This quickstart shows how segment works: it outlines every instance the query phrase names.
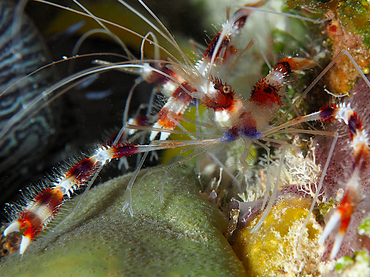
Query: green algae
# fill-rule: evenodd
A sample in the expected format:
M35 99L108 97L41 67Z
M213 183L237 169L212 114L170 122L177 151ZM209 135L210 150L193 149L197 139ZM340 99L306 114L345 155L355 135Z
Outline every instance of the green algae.
M57 234L50 239L48 235L39 239L29 247L22 258L17 254L9 256L1 265L0 276L92 276L162 276L244 276L245 270L222 234L227 225L227 219L220 211L200 197L198 183L191 169L181 169L146 175L135 183L132 195L134 215L131 217L128 212L122 212L125 188L130 176L121 177L100 185L88 192L72 219L58 226ZM163 203L158 196L158 192L163 184ZM72 201L70 208L78 201L78 197Z
M370 4L366 1L340 1L338 11L338 13L342 26L352 33L361 35L363 44L368 50L370 47L370 28L369 24L370 16Z
M342 277L349 276L366 277L370 276L370 259L369 254L367 250L360 250L362 251L354 252L353 257L345 256L341 257L337 262L335 266L335 269L338 274L341 274Z
M370 237L370 218L365 218L367 219L364 219L358 227L358 233L361 235L366 235Z
M337 2L339 1L322 1L314 0L316 1L308 0L287 0L287 4L290 9L292 9L298 7L303 7L301 6L307 7L312 10L315 11L328 9L332 8L337 5Z
M292 0L288 0L287 4L290 9L295 8L303 6L307 7L312 10L316 12L325 11L331 10L336 13L339 20L341 24L345 29L354 34L359 34L362 38L362 42L368 50L370 46L370 28L369 24L370 16L370 3L367 1L356 1L352 0L340 1L314 1L300 0L296 1Z

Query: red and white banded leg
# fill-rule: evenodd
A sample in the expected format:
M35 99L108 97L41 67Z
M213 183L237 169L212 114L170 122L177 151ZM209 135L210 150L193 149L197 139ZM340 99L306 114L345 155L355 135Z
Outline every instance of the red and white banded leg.
M63 173L49 186L45 189L40 189L39 193L27 202L24 208L18 214L16 219L5 229L3 233L5 237L14 232L21 234L21 241L19 247L19 253L23 254L31 242L35 240L39 233L43 231L56 214L65 201L71 197L75 190L82 186L86 186L100 171L102 167L113 159L130 156L135 154L171 148L179 148L188 146L203 145L207 145L221 142L219 138L204 140L184 142L165 142L154 145L134 145L131 143L126 143L118 145L106 144L99 147L91 157L83 159L75 164L70 169Z
M347 124L349 128L351 141L351 145L354 151L354 159L351 170L351 177L346 183L344 195L339 205L329 220L319 241L319 243L323 244L325 240L339 224L339 228L335 237L333 248L331 252L330 259L334 259L337 255L350 222L352 214L359 201L361 193L361 174L365 165L369 157L369 143L368 136L357 113L349 105L341 104L341 105L322 108L322 112L328 120L334 118Z
M347 124L351 140L351 146L354 152L354 158L351 170L351 177L346 183L344 195L339 205L327 224L319 241L322 245L329 235L339 224L339 229L336 235L334 244L330 258L334 259L337 255L350 222L352 214L359 201L361 193L361 174L369 157L369 141L368 136L357 113L351 108L350 104L338 104L340 105L335 105L323 107L320 111L307 115L298 117L288 122L264 132L265 135L271 134L275 132L295 125L303 122L312 121L330 121L334 119Z

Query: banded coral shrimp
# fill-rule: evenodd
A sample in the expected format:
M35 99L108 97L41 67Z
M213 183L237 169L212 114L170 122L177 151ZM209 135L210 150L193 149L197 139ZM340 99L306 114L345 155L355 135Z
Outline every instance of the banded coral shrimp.
M124 108L126 95L131 87L133 77L112 70L109 75L109 80L105 77L109 74L101 74L98 81L88 87L89 91L83 89L88 83L82 84L77 88L53 101L48 100L49 105L39 111L33 113L38 116L44 114L49 110L53 111L54 119L58 124L53 125L49 124L47 130L54 135L50 139L50 135L47 143L42 143L42 147L36 147L30 156L36 159L34 163L24 164L30 159L20 158L16 153L20 152L25 155L28 151L22 151L21 145L16 145L12 155L7 152L4 159L7 167L2 169L0 175L2 186L2 192L0 198L1 207L12 198L18 198L18 189L24 188L24 184L36 183L45 176L43 172L52 172L54 168L59 167L57 163L80 155L80 151L87 152L95 147L95 142L107 139L104 132L115 130L122 122L122 112ZM49 66L18 83L15 87L35 78L38 74L51 73L57 74L56 79L71 75L73 70L78 71L92 65L91 61L98 58L110 61L123 60L122 55L126 54L120 45L103 39L84 41L78 53L85 53L100 52L93 57L78 58L74 60L73 57L64 59L56 65ZM69 21L55 31L51 30L52 34L47 37L54 61L60 60L62 56L71 55L73 47L77 40L72 34L55 36L54 33L59 33L82 22L81 18L86 20L86 17L81 17L74 21ZM42 5L30 2L27 6L30 15L40 18L37 25L45 33L49 31L44 29L50 23L43 21L39 22L50 15L53 17L62 16L56 12L60 9L41 9ZM7 131L4 137L4 132L0 135L1 141L5 141L14 134L19 134L28 125L22 120L18 119L16 123L23 126L14 131ZM138 88L134 94L141 100L145 98L147 90ZM10 177L9 166L13 164L19 165L20 169L14 166L11 167L16 176L16 180ZM65 40L63 44L63 49L58 49L59 44L54 43L55 37ZM13 89L9 89L0 99L8 99L8 94ZM100 99L88 99L98 97L100 93L109 95ZM90 128L89 120L96 122L95 128ZM131 109L136 109L139 104L132 103ZM117 170L112 170L113 176L119 174ZM32 118L28 122L33 121L43 121ZM85 50L93 44L95 48ZM111 84L108 88L103 82ZM5 125L2 131L10 127ZM99 114L91 111L100 110ZM31 150L30 143L26 148ZM104 41L104 49L100 48ZM107 55L109 51L115 54ZM34 70L42 64L40 64L31 70ZM40 141L46 141L40 136ZM27 176L24 180L21 175ZM121 83L119 87L114 84ZM1 213L1 218L6 218ZM62 21L55 19L57 23ZM49 133L45 132L44 137ZM115 7L119 13L119 8ZM197 37L193 33L192 37ZM48 84L50 88L52 82ZM35 82L34 86L39 85Z
M209 243L210 238L206 237L204 237L204 234L199 234L199 229L193 228L189 229L191 230L187 229L185 230L185 234L194 240L200 241L205 240ZM195 141L187 142L175 142L183 146L187 144L189 145L196 146L198 142L203 148L204 147L211 143L212 139L207 140L209 141L202 141L200 140L199 142ZM135 225L134 221L138 219L136 217L141 217L145 218L149 221L151 221L152 225L159 225L162 229L163 230L163 223L162 225L157 222L153 224L153 218L152 220L149 216L149 220L145 215L137 215L135 211L134 216L134 219L132 219L131 223L126 223L130 225L130 224ZM172 142L159 142L158 144L154 144L154 146L148 146L147 148L150 149L156 149L155 145L159 147L158 148L170 146L171 148L175 146L170 144ZM297 63L298 67L303 64L303 65L308 63L308 61L295 58L295 59L289 61L285 60L285 62L292 63ZM174 230L175 228L180 226L175 225L175 227L170 225L171 226L165 226L164 229L168 232L172 232L173 235L179 233L178 229ZM114 225L116 229L116 231L121 228L121 227L116 224L112 221L109 224L106 222L102 225L103 229L106 229L108 225ZM328 108L323 110L325 111L321 113L322 114L330 114L334 113L335 108ZM171 209L173 209L172 205L168 206L167 207L165 202L163 210L166 213L171 213ZM230 262L229 266L233 267L234 265L234 270L239 269L240 269L240 263L238 266L235 262ZM203 213L207 210L206 206L203 202L199 211L198 209L198 214L200 210ZM135 147L130 145L124 144L122 145L123 149L124 149L128 150L127 146L132 147L135 151ZM170 215L170 219L173 221L175 216L179 218L180 214L172 215L174 214ZM220 84L218 84L218 79L210 79L209 81L215 82L218 86L219 88ZM149 190L145 189L141 189L141 192L145 194L147 197L148 191ZM132 231L125 234L128 236L132 235L135 231L136 230L129 230ZM223 83L221 86L223 89L228 89L228 87ZM209 106L213 107L213 103L211 102L207 102ZM97 218L94 218L95 225L96 224L98 224ZM192 134L192 136L200 136L199 134L195 133L196 134ZM147 152L146 147L147 146L143 147L145 153L146 152ZM175 200L175 195L174 193L171 197ZM143 201L147 207L148 201ZM138 210L140 209L135 209L135 206L133 206L133 211ZM216 220L212 219L216 222L219 221L223 221L220 219ZM211 85L210 87L212 88L212 86L216 89L216 85ZM235 132L228 135L231 135L236 136ZM140 199L139 196L132 198L135 199ZM132 62L131 60L131 67L135 67ZM185 194L189 194L189 191L185 191ZM207 146L207 150L209 151L211 149ZM178 225L181 225L185 222L183 221ZM174 131L166 130L167 131L174 133ZM125 201L120 201L121 205ZM187 79L190 76L186 75L185 75ZM78 231L74 229L73 233ZM84 207L92 207L88 205ZM191 216L195 216L195 214L191 214ZM149 243L149 241L145 241L143 242ZM139 257L135 256L134 258L136 259ZM152 169L151 173L155 172ZM142 247L146 244L141 244ZM151 128L150 130L156 130L152 128ZM186 162L189 160L182 160ZM148 209L150 210L153 208L151 207ZM85 220L87 216L85 213ZM110 250L114 252L117 250ZM178 68L181 70L182 68L183 67ZM261 84L264 84L263 80ZM216 108L212 108L216 110L218 109ZM295 130L295 132L300 132L296 130ZM312 130L310 133L314 133ZM106 198L107 201L108 200L110 198ZM136 232L140 232L137 229ZM197 124L200 125L199 121ZM277 71L275 67L275 72ZM216 236L218 235L214 234L212 234ZM180 119L184 119L183 117ZM137 183L134 185L138 185ZM116 210L120 211L120 209ZM210 261L207 263L211 263ZM277 65L281 65L281 62L280 64ZM106 147L109 148L109 146ZM175 191L172 192L175 193ZM103 199L102 202L104 202ZM86 228L85 231L87 231ZM151 258L153 258L152 255ZM225 90L224 93L225 95ZM219 142L218 140L217 143ZM202 147L201 149L202 152ZM151 230L153 229L148 229ZM89 243L91 242L90 240ZM168 205L168 201L167 204Z

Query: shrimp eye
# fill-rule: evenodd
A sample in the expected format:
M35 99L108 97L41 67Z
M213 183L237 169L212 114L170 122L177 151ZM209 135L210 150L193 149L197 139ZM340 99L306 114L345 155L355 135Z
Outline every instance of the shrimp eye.
M158 63L160 69L161 68L166 68L167 63L162 61Z
M229 85L224 85L223 88L223 93L227 94L231 92L231 86Z

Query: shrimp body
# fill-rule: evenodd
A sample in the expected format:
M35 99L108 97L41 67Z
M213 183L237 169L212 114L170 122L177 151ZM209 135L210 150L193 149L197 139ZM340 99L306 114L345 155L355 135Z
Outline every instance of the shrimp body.
M303 69L316 64L304 59L292 58L285 58L274 67L269 75L257 82L250 100L246 102L237 97L229 85L223 83L216 78L210 86L211 93L202 96L199 101L209 109L214 110L216 121L220 126L232 124L219 139L213 139L180 143L173 142L154 145L135 145L128 143L117 145L106 144L97 149L94 155L89 158L79 161L53 183L52 189L47 189L41 192L30 202L17 219L5 229L4 234L6 236L14 232L23 233L19 250L22 255L27 247L46 226L57 212L64 201L65 195L68 199L74 191L89 182L103 166L111 160L140 153L164 149L183 147L187 145L211 145L216 143L229 142L241 137L252 139L257 139L263 135L259 130L265 127L270 119L263 116L264 120L260 120L258 117L254 118L251 108L261 109L262 111L269 110L271 117L275 111L271 112L272 107L276 110L280 103L280 97L279 92L292 70Z
M154 91L159 91L168 99L152 121L145 117L141 122L140 117L124 122L124 139L119 134L115 140L111 139L104 143L98 145L93 153L77 161L59 174L47 185L38 189L37 193L28 199L25 206L17 214L3 233L6 238L16 234L20 239L18 250L22 256L28 247L49 224L65 202L74 195L75 191L84 187L90 187L104 166L112 160L139 154L143 155L127 187L124 210L128 207L131 214L131 190L148 153L159 150L181 148L185 147L203 149L215 145L229 143L239 139L244 141L260 143L273 135L305 122L335 120L348 124L354 156L354 160L350 178L347 184L344 196L334 215L322 235L321 244L337 225L340 226L331 258L336 258L338 251L354 210L359 201L359 188L361 184L361 173L368 158L369 148L368 136L357 113L348 105L337 105L324 107L320 111L297 117L276 127L270 124L283 104L284 91L289 76L296 71L310 70L318 64L310 59L294 57L283 58L273 66L267 76L256 82L248 99L242 98L231 86L213 73L238 54L238 50L233 42L242 31L247 19L254 7L260 7L265 1L261 1L246 5L237 10L231 18L224 24L222 29L212 40L200 59L193 64L185 58L183 62L175 60L164 61L156 57L154 60L134 59L120 63L104 63L85 75L107 70L118 70L139 75L135 84L146 82L155 86ZM191 121L183 116L192 104L201 106L210 111L213 128L221 132L210 138L199 138L195 136L201 133L192 134L186 130L181 133L189 136L190 141L166 141L171 134L177 132L176 127L182 128L182 121ZM137 135L134 130L150 131L149 143L130 142L131 138ZM210 153L211 158L223 168L222 162ZM143 16L125 3L123 4L140 17ZM144 41L149 41L148 36L139 35ZM176 47L176 42L169 37L168 41ZM159 47L154 37L150 42ZM228 173L233 180L237 180L232 173ZM198 120L199 124L208 125Z

